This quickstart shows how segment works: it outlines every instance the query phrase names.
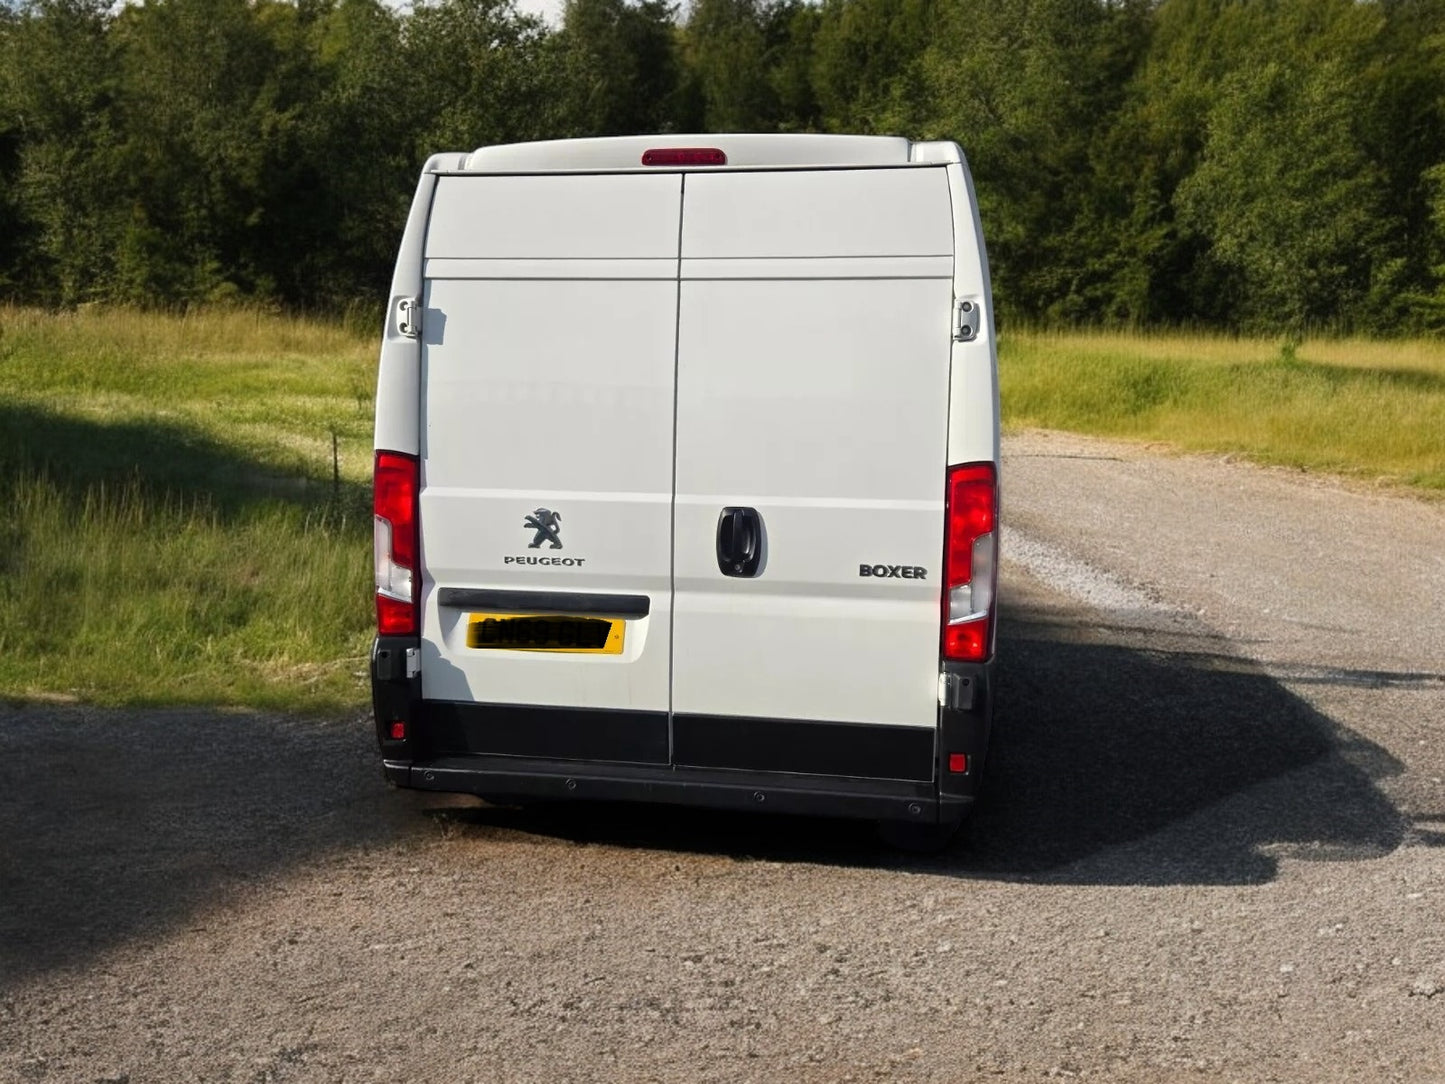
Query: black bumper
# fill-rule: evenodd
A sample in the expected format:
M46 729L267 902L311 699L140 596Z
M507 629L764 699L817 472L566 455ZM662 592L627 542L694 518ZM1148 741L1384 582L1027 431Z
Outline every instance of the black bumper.
M632 801L697 806L732 810L935 823L962 818L971 806L973 796L940 796L933 783L641 765L623 765L471 755L464 757L440 757L421 764L383 760L386 778L400 786L502 799Z
M991 717L991 665L948 665L964 690L951 707L940 707L937 727L930 729L821 721L779 720L424 700L419 676L405 676L406 649L417 643L385 637L373 651L373 700L386 778L398 786L503 799L640 801L731 809L936 824L957 821L967 814L976 798L988 742ZM967 756L968 771L950 772L950 753ZM396 723L403 724L404 738L392 737Z

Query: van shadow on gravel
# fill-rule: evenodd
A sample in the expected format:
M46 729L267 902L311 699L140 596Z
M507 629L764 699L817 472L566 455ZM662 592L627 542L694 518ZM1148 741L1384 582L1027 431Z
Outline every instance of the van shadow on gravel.
M206 912L234 904L276 871L310 865L386 844L410 832L429 829L413 802L384 788L368 721L321 722L206 710L125 711L36 704L13 708L0 704L0 992L41 971L83 963L117 943L167 932L186 922L210 922Z
M637 806L571 805L446 810L433 815L480 832L516 830L593 843L726 854L745 859L864 865L962 877L1059 883L1136 885L1264 883L1274 877L1280 856L1336 861L1377 857L1401 845L1407 825L1376 782L1402 770L1391 754L1330 720L1253 665L1227 654L1228 642L1206 630L1098 625L1097 615L1054 607L1026 596L1001 616L995 728L982 804L967 832L941 855L917 856L891 851L860 823Z
M1390 753L1322 714L1254 664L1230 655L1228 641L1206 630L1094 625L1080 612L1041 607L1007 612L1001 629L998 716L984 804L977 819L974 852L966 858L969 873L1073 883L1144 884L1251 884L1272 880L1280 856L1339 861L1380 857L1402 844L1407 823L1377 784L1403 770Z

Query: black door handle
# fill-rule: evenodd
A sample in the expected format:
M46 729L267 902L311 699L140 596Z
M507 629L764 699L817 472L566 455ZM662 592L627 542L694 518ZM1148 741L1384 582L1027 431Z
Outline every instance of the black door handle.
M752 577L757 575L762 554L763 544L762 520L755 508L730 506L723 509L719 518L717 532L717 556L719 569L725 575L735 577Z

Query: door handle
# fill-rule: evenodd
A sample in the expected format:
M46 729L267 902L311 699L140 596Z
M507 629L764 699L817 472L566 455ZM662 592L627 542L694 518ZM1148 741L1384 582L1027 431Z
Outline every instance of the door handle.
M719 517L717 532L717 557L719 569L724 575L734 577L752 577L757 575L762 555L763 543L762 519L756 509L748 507L730 506L724 508Z

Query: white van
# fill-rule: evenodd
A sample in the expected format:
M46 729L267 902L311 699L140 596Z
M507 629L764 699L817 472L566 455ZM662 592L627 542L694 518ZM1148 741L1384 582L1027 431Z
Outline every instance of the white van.
M385 775L401 786L512 799L625 799L857 817L950 828L976 798L991 720L999 459L997 369L987 262L969 172L957 145L849 135L729 135L605 138L497 146L431 157L422 172L399 253L380 358L375 430L376 638L371 677Z

